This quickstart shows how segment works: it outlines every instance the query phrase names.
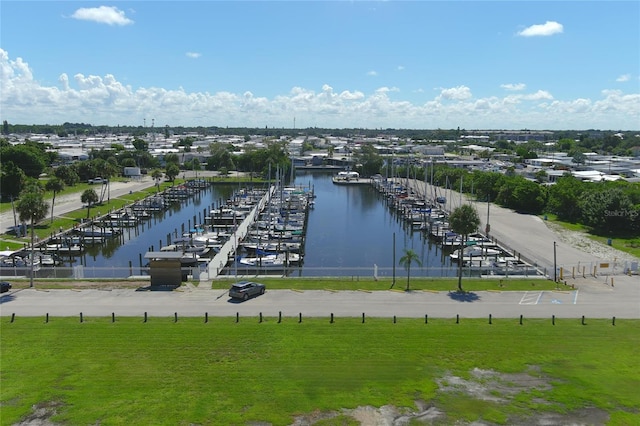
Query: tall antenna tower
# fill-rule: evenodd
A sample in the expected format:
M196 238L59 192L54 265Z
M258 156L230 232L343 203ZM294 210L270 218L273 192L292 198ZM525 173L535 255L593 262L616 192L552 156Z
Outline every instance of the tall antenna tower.
M155 134L154 129L155 119L152 119L151 131L152 135L152 141L155 142Z

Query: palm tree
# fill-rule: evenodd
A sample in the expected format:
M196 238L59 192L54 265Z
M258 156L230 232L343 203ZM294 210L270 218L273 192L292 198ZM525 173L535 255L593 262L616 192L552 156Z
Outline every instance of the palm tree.
M34 227L37 222L43 219L47 216L49 205L45 202L41 187L38 185L30 185L20 198L16 206L16 210L19 214L20 221L25 223L28 219L31 224L31 238L30 287L33 287L34 263L35 259L34 254L35 245L34 247L35 238Z
M87 189L82 193L81 197L81 201L82 203L87 205L87 218L89 218L90 213L90 209L94 203L95 204L99 199L99 198L95 190L91 189Z
M163 176L163 172L158 169L154 169L152 173L151 172L151 177L153 178L156 183L156 192L160 192L159 191L160 182Z
M461 240L460 255L458 258L459 263L458 280L458 291L462 292L462 269L463 259L462 255L466 240L469 234L476 231L480 224L480 219L476 210L469 204L465 204L453 210L449 217L449 223L452 231L462 236Z
M57 193L64 189L64 183L60 178L54 177L46 182L45 189L53 192L53 195L51 207L51 224L54 219L54 209L56 197Z
M399 261L400 265L404 266L407 271L407 285L406 290L409 291L410 287L410 272L411 264L415 262L421 267L422 264L417 253L411 249L404 249L404 254Z

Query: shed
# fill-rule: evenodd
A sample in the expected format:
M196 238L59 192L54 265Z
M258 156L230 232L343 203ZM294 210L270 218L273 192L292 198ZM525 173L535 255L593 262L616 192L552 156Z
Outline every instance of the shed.
M144 258L149 259L150 273L151 280L150 281L151 286L180 286L183 279L182 269L181 268L182 264L181 259L184 253L180 252L154 251L150 251L145 254Z

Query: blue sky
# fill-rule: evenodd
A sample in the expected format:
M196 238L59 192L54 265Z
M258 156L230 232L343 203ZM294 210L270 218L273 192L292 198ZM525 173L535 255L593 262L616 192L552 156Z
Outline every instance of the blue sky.
M640 1L571 1L567 2L473 1L278 1L144 1L122 2L84 1L0 1L0 119L16 124L82 122L97 125L144 125L196 126L287 127L304 127L451 129L577 129L640 130Z

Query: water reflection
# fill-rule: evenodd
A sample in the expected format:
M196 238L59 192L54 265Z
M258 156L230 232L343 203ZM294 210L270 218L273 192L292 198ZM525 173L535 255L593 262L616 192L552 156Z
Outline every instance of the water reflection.
M375 274L380 277L406 274L405 270L397 266L405 249L413 249L419 256L423 266L412 265L411 271L414 276L453 275L449 269L451 263L448 257L444 256L438 245L432 243L423 232L413 230L388 207L384 196L369 185L334 185L331 180L332 174L324 172L307 172L297 174L296 183L312 185L317 196L314 210L310 212L308 222L304 264L300 274L306 276L331 275L342 275L371 276Z
M406 277L406 270L398 264L406 249L413 249L419 256L422 266L415 264L411 266L411 276L454 276L456 271L447 255L422 232L413 229L388 207L385 197L369 185L334 185L331 180L332 174L325 172L298 172L294 184L313 188L316 195L315 209L309 211L304 260L302 266L292 271L291 275L308 276L343 276L370 277L375 275L380 278ZM197 224L201 224L211 208L219 207L240 188L237 184L212 186L198 195L174 204L166 211L151 213L151 218L140 222L136 227L124 228L121 235L98 244L88 246L81 257L64 259L64 270L79 274L76 268L80 263L84 267L81 273L84 277L123 277L143 274L144 254L148 251L157 250L175 240Z

